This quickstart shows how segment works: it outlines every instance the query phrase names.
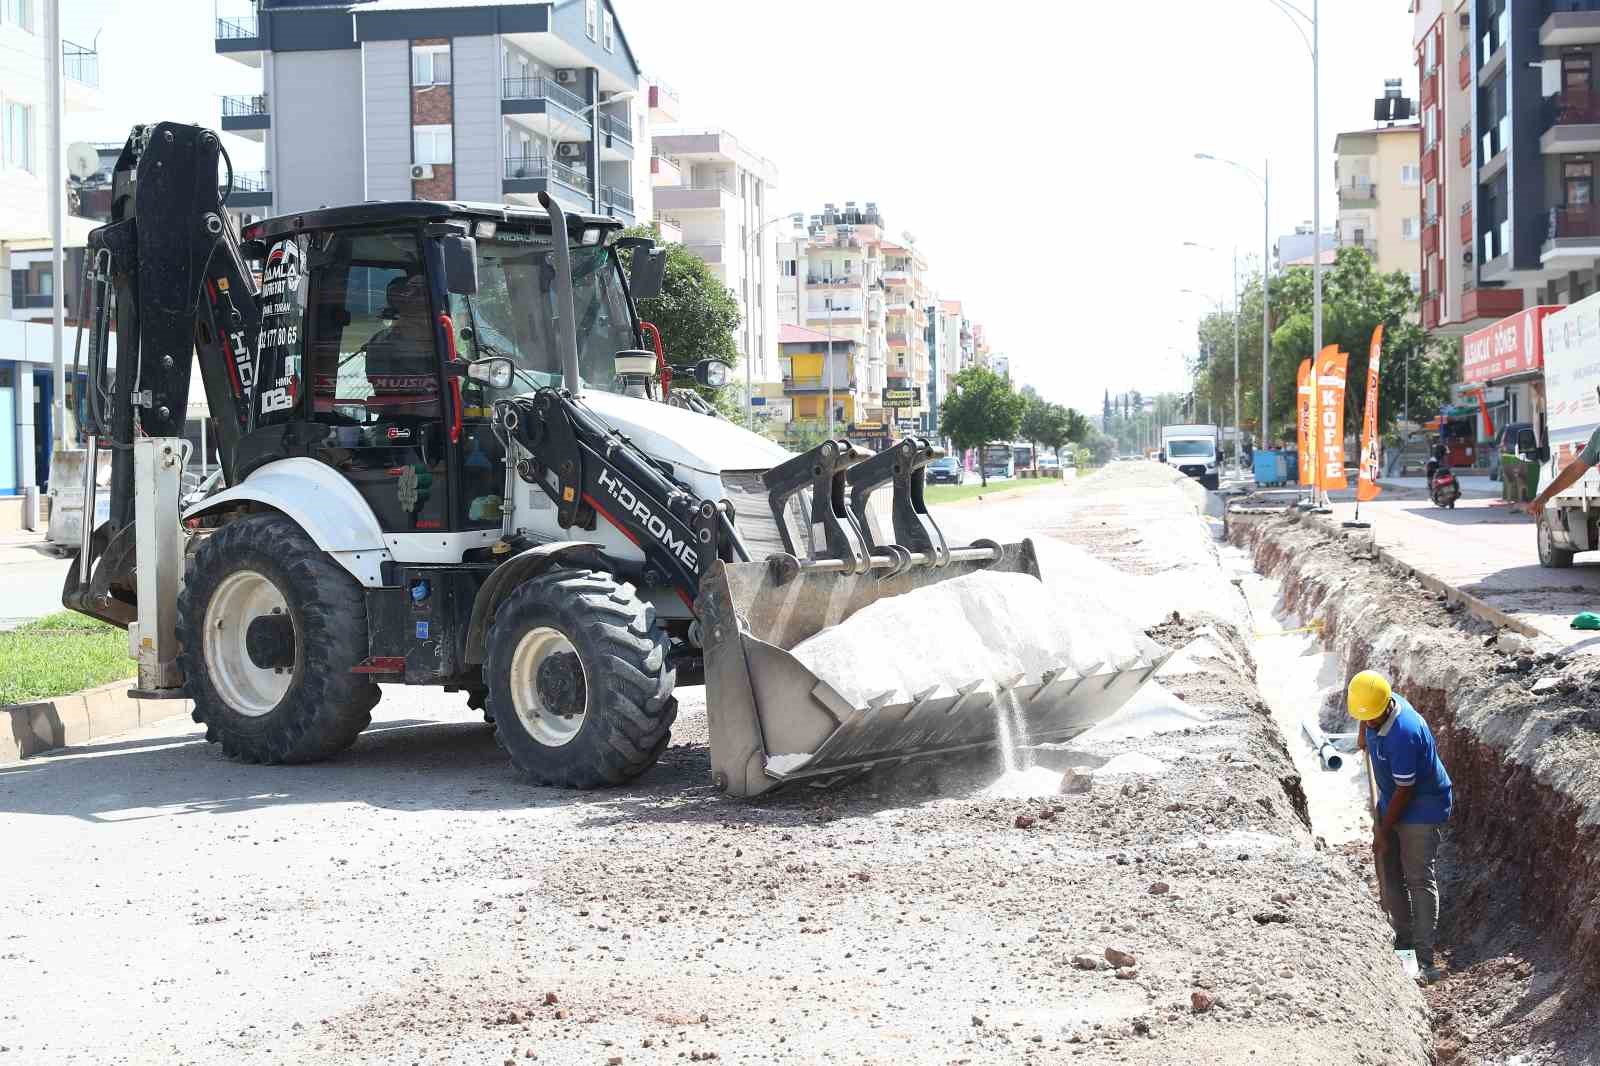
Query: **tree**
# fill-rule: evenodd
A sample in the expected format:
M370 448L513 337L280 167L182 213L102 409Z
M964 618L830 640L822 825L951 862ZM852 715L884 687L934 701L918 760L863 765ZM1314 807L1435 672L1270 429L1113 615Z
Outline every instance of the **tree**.
M675 378L675 386L693 381L687 369L703 358L713 358L734 368L739 360L733 334L742 322L738 306L730 290L712 274L706 264L680 244L664 245L667 259L661 294L638 302L639 317L658 326L667 363L684 371ZM726 414L737 413L740 399L733 394L739 390L699 390ZM650 226L635 226L624 231L625 236L657 237ZM620 253L625 269L631 269L631 250Z
M1013 390L1010 381L985 367L973 366L960 371L953 380L951 394L942 402L940 410L940 427L957 449L978 448L980 452L979 468L982 485L987 485L981 450L992 441L1009 441L1017 434L1026 401Z
M1041 444L1047 447L1057 447L1066 440L1066 409L1060 405L1038 399L1027 403L1019 423L1018 431L1022 439L1029 441L1033 445L1036 455ZM1031 386L1024 386L1025 397Z

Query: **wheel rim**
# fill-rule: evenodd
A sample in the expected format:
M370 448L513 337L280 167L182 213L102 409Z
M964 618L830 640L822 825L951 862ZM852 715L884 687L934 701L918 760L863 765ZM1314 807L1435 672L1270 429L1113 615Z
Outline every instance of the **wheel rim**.
M270 579L253 570L240 570L223 579L207 606L204 623L204 657L212 685L230 708L250 718L265 715L276 707L292 683L300 636L283 594ZM287 632L287 648L282 647Z
M1551 557L1551 551L1553 544L1547 521L1541 516L1538 525L1538 531L1540 554L1542 558L1547 559Z
M549 747L559 747L568 743L581 731L586 715L588 680L583 664L570 640L558 630L550 627L537 627L522 635L512 655L509 680L513 707L524 728L538 742Z

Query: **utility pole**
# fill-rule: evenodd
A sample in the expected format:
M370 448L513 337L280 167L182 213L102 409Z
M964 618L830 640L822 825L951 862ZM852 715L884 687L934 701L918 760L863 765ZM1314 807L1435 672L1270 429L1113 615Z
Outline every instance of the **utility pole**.
M66 288L63 244L65 237L64 204L65 194L63 168L64 64L62 47L61 0L50 0L48 6L49 34L47 70L50 81L50 131L47 173L52 249L52 352L53 396L51 421L52 453L65 449L69 444L65 415L64 332L64 299ZM93 515L85 515L82 520L92 523ZM54 484L53 459L50 480Z

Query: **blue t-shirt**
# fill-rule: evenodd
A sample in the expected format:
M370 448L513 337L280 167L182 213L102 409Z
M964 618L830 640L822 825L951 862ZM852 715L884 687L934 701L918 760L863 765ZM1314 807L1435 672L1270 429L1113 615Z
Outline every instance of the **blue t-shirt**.
M1384 815L1397 787L1410 786L1414 789L1411 801L1399 819L1404 823L1436 823L1448 820L1452 805L1452 783L1438 755L1434 738L1426 722L1402 696L1394 694L1395 711L1380 731L1368 731L1366 741L1379 791L1379 813Z

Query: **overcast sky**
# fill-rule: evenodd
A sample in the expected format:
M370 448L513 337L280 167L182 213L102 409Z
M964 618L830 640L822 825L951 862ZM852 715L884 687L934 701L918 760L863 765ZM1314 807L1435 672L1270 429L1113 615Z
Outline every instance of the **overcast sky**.
M1191 159L1197 150L1271 168L1273 237L1312 217L1311 66L1299 33L1269 0L1146 0L1139 4L1014 0L983 4L937 0L614 0L625 33L646 70L678 88L685 124L722 126L781 168L774 208L817 212L824 201L876 201L893 235L910 230L930 257L940 296L962 299L1020 378L1055 399L1097 412L1103 390L1177 388L1203 300L1179 292L1187 287L1228 295L1230 246L1259 258L1262 241L1260 192L1232 169ZM71 120L68 137L115 141L136 121L169 118L217 124L218 95L259 91L259 74L213 52L214 0L66 0L65 36L88 44L98 32L105 111ZM1323 226L1336 218L1331 157L1335 132L1371 127L1371 104L1386 77L1400 77L1416 95L1406 0L1326 0L1322 4ZM256 145L228 138L240 168L260 167ZM1218 256L1183 247L1185 240L1218 246Z

